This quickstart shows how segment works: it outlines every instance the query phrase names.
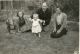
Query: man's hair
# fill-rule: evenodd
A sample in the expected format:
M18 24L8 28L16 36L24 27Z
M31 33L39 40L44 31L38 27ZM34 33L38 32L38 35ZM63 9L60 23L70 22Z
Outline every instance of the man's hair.
M47 7L47 3L45 2L43 2L42 5L46 5Z

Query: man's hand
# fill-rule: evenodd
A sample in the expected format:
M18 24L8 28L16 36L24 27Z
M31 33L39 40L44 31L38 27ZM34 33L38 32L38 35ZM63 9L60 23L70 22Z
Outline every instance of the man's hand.
M60 30L58 30L57 33L58 34L62 31Z
M45 20L43 20L43 25L45 25Z

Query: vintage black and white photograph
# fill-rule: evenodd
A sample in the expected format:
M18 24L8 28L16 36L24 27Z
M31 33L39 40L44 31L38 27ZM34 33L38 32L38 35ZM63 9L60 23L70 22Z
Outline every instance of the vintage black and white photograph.
M0 0L0 54L79 54L79 0Z

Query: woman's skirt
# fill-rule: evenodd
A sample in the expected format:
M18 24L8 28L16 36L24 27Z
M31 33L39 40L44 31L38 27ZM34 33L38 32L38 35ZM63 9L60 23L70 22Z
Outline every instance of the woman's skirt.
M23 32L31 29L32 23L31 21L27 20L25 20L25 24L21 27L21 31Z

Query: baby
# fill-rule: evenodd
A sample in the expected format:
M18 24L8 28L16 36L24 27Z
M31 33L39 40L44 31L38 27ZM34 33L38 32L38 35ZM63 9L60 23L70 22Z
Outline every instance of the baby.
M38 14L34 13L33 15L33 19L30 18L29 20L32 21L32 32L33 34L38 36L38 37L42 36L40 34L42 30L42 28L40 24L41 23L45 21L40 20Z

